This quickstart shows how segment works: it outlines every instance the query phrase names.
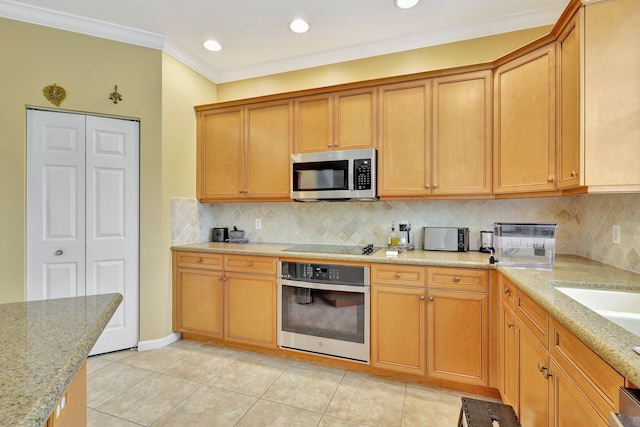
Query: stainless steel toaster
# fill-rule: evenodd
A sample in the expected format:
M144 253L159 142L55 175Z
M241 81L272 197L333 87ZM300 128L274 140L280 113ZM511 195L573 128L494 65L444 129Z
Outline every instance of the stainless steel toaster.
M469 250L469 228L465 227L423 227L424 232L423 247L424 250L454 251L459 252L465 252Z

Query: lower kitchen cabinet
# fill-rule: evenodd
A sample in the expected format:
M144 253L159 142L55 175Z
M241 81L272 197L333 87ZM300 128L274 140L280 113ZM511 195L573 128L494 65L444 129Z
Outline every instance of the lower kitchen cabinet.
M79 370L53 411L49 418L43 427L83 427L87 425L86 368L86 360Z
M422 287L411 287L371 285L371 362L372 366L406 373L425 374L425 299L426 289Z
M518 337L519 349L518 353L519 379L519 408L518 415L523 426L534 427L550 426L550 406L552 402L550 398L552 390L549 360L547 351L522 324L518 324Z
M624 377L554 319L540 306L501 276L505 291L502 299L500 337L501 380L500 389L503 402L513 405L523 426L539 427L608 426L607 418L610 412L616 412L618 408L618 389L625 384ZM515 299L510 298L515 294Z
M501 322L500 331L501 335L500 350L500 356L503 361L501 368L501 378L500 391L503 402L513 406L517 413L518 406L517 383L518 366L517 365L517 327L514 312L507 307L503 307L501 311Z
M582 391L559 366L552 358L550 369L553 373L553 391L554 401L552 417L554 421L553 426L569 427L576 426L593 426L606 427L608 424L607 420L602 418L595 407L585 396Z
M173 329L178 332L260 346L276 347L276 259L271 257L238 255L228 255L174 251L173 256Z
M489 372L488 293L465 292L428 289L427 327L428 345L428 373L429 377L470 384L487 385Z
M192 332L216 338L222 338L223 334L223 275L221 271L210 271L179 268L177 272L177 289L178 301L177 326L176 330L183 332Z
M230 272L225 274L225 282L226 302L225 306L226 318L225 340L246 343L256 345L272 347L276 347L276 281L274 277Z

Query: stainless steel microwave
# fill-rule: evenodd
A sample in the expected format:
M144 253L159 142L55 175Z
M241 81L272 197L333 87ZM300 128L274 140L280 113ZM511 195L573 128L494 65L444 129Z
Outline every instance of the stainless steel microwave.
M377 153L375 149L365 149L361 150L345 150L325 152L305 153L291 155L291 198L300 201L339 200L360 200L369 201L377 199Z

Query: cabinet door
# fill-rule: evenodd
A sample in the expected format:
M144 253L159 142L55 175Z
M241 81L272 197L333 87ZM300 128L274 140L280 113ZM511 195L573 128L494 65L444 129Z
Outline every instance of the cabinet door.
M226 108L198 112L197 156L198 160L196 164L197 186L197 197L202 200L231 199L236 199L242 196L244 190L243 175L243 113L241 107Z
M494 193L501 193L555 190L555 154L555 44L550 44L501 66L495 72L494 121Z
M517 353L517 336L515 315L512 310L503 305L501 312L500 341L501 375L502 378L500 391L503 402L512 406L518 411L518 387L517 380L518 376Z
M333 95L329 93L304 97L295 98L295 145L294 149L295 153L325 151L334 149L333 130Z
M344 150L349 149L357 149L376 148L377 142L377 95L376 88L362 88L352 90L335 92L335 129L334 142L336 149Z
M551 358L551 368L553 372L554 395L553 418L552 426L559 427L591 426L596 427L606 427L609 425L607 419L603 417L584 395L581 390L557 364Z
M527 329L519 323L517 329L519 346L518 353L519 376L518 380L519 386L519 416L521 424L528 427L548 427L550 414L551 394L553 390L551 376L546 379L542 371L545 367L549 374L549 357L547 352Z
M253 199L290 199L290 156L293 132L292 102L288 100L274 102L254 104L247 107L245 113L245 130L246 134L245 153L246 169L247 173L246 180L245 197Z
M371 337L372 349L371 362L372 366L403 372L418 374L425 374L425 288L412 288L372 285L371 290Z
M580 68L581 61L580 42L580 18L584 9L580 8L558 39L558 113L557 128L558 147L557 151L558 169L558 188L564 188L577 187L580 183L581 168L580 157L580 146L581 124L580 119L581 91L580 84L582 74Z
M428 342L428 375L433 378L445 379L468 384L488 385L489 357L488 295L484 293L460 292L429 289L428 294L427 330Z
M182 268L178 268L176 276L177 318L177 330L181 332L191 332L217 338L223 338L223 289L222 272Z
M640 67L640 51L637 46L637 41L640 37L640 8L637 0L618 0L603 2L594 2L587 5L585 15L585 151L586 155L585 172L586 184L590 186L610 186L595 188L599 191L639 191L640 179L640 169L637 162L640 157L640 101L639 71Z
M491 70L437 78L433 80L433 183L433 194L491 194L491 105Z
M380 196L417 196L430 194L430 132L431 80L426 80L379 86L379 175L378 180Z
M276 282L274 277L237 273L230 273L225 273L226 310L226 322L225 339L238 342L269 347L276 347Z

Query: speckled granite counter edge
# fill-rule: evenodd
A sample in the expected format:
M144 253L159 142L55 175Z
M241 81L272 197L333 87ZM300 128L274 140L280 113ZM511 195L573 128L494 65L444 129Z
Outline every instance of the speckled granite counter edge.
M554 270L542 271L504 267L488 264L488 255L479 253L431 252L417 250L399 254L399 257L386 257L384 249L368 256L294 252L284 251L292 244L270 244L262 243L244 244L203 242L172 246L171 251L208 252L212 253L269 256L284 258L300 258L406 264L447 267L497 269L571 332L603 359L634 384L640 385L640 356L633 352L632 346L640 346L640 338L606 319L555 289L553 282L561 283L564 287L567 283L593 282L593 278L587 276L578 268L571 270L559 279L554 276ZM636 284L630 286L622 281L607 284L609 277L598 284L604 288L640 291L640 285ZM616 268L584 259L585 263L595 264L596 269L625 272ZM640 275L626 272L639 278Z
M96 321L78 344L68 364L53 377L51 383L46 387L38 401L31 409L25 421L22 425L31 427L42 427L46 422L58 402L73 380L87 358L89 353L114 314L123 299L122 294L113 294L113 298Z

